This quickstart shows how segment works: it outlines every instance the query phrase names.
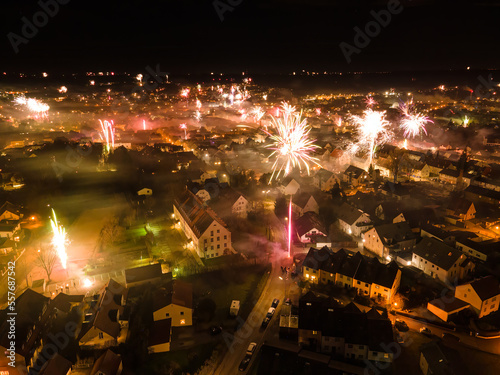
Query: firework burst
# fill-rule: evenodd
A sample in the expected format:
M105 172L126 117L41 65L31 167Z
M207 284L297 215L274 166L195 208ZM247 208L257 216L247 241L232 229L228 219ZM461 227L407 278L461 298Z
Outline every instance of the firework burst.
M252 111L252 114L254 118L255 122L258 122L264 117L265 113L265 112L261 107L257 106L258 107L254 107Z
M302 112L296 112L295 108L284 102L281 107L283 115L279 117L272 117L273 124L276 134L265 133L269 134L273 144L268 146L273 152L270 157L277 156L272 168L272 172L271 181L275 175L277 179L282 172L285 176L289 174L292 168L297 167L301 170L305 168L309 175L311 163L319 166L318 159L309 154L319 147L314 145L314 141L309 138L309 134L311 129L307 124L306 119L302 119Z
M28 110L30 112L33 114L34 118L38 119L47 118L49 109L50 109L49 105L44 103L39 100L32 98L27 98L24 96L17 96L14 101L16 104L25 106Z
M358 130L358 144L359 148L367 149L369 154L369 161L368 166L372 163L374 151L376 146L386 143L391 138L391 134L388 128L389 124L385 117L385 111L374 111L371 109L367 109L363 112L363 116L352 116L352 119Z
M404 137L406 138L410 137L414 138L415 137L423 132L427 135L427 131L425 126L428 122L433 123L428 117L422 114L417 112L413 104L412 99L407 103L400 103L399 109L403 116L400 125L404 132Z
M56 215L54 210L52 208L52 216L50 220L51 225L53 234L52 239L52 244L54 247L64 269L66 269L67 265L67 258L66 247L68 243L67 235L65 230L63 226L58 223Z
M114 124L113 120L109 121L107 120L101 121L103 120L99 120L101 126L100 135L102 141L106 142L106 147L104 152L108 154L112 149L113 151L115 144L114 140L115 134Z

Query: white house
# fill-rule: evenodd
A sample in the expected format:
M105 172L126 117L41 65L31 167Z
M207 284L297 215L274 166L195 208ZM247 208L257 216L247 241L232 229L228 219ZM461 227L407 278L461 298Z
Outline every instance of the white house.
M467 275L474 268L474 264L460 251L432 237L424 237L416 246L413 251L412 260L412 265L432 277L437 278L443 282L453 283L455 279L461 279Z
M480 318L494 312L498 311L500 300L500 288L499 281L493 276L487 276L462 285L457 286L455 290L455 297L469 304L478 315L479 319Z
M365 231L369 229L372 225L369 215L358 209L344 202L337 211L337 216L339 223L340 229L344 232L350 235L359 236Z
M400 222L396 223L393 223L376 226L363 233L364 247L378 255L380 257L387 257L391 251L401 251L412 250L416 243L416 237L407 222Z
M293 212L298 214L300 216L307 212L314 212L319 215L319 206L316 200L313 195L304 192L299 194L293 198L292 203L292 208Z
M300 185L294 178L290 177L286 177L282 182L278 189L282 194L287 195L295 195L300 188Z

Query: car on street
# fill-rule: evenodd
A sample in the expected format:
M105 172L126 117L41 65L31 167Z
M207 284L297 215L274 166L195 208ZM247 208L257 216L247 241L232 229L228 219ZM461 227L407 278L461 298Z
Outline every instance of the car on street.
M396 319L394 324L397 330L401 332L405 332L409 331L409 328L405 321L398 319Z
M262 328L266 328L268 325L271 319L270 317L266 316L263 320L261 326Z
M272 308L277 308L277 307L279 303L279 299L274 299L271 305Z
M268 311L266 316L270 316L271 317L273 316L275 312L275 308L273 307L271 307Z
M429 328L425 327L421 327L419 331L421 331L419 332L425 335L431 335L431 330Z
M255 350L257 346L258 345L254 342L252 342L248 347L246 353L248 355L251 357L255 351Z
M240 363L239 367L239 371L245 371L247 368L250 362L252 356L246 355Z
M216 335L221 333L222 331L222 327L220 326L211 326L209 329L209 333L212 335Z

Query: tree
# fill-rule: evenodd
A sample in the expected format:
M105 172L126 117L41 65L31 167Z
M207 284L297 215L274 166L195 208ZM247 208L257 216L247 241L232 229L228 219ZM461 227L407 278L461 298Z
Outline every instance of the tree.
M43 268L47 275L49 284L52 278L50 278L58 258L56 250L52 247L43 247L38 250L37 256L35 262L39 266Z
M118 218L114 217L108 221L103 227L100 234L102 243L105 245L112 244L118 241L122 237L123 233L123 228L118 225Z
M275 207L275 213L278 218L282 218L287 216L288 211L288 207L286 198L283 196L276 198Z

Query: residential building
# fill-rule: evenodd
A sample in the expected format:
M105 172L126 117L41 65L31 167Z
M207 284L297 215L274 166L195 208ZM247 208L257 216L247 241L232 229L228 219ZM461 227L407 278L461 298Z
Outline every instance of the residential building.
M470 305L480 318L494 312L498 311L500 300L500 285L498 280L493 276L487 276L456 287L455 292L455 297L465 302Z
M300 184L297 181L297 180L290 176L284 178L279 187L279 191L284 195L293 195L297 193L300 188Z
M396 223L385 224L376 226L370 229L363 234L364 247L375 254L380 257L385 258L396 252L412 250L416 243L416 236L412 231L407 222L398 222Z
M449 321L450 318L461 311L466 309L470 307L469 304L453 296L444 296L428 302L427 305L427 310L435 315L445 322Z
M453 199L450 203L446 209L446 214L457 218L461 221L465 221L470 220L475 218L476 210L474 204L470 201L466 199Z
M474 269L474 265L467 256L460 251L432 237L424 237L416 246L413 252L412 265L421 270L426 274L432 277L436 278L445 283L453 283L455 279L463 279L470 271Z
M368 178L369 178L369 174L364 170L353 165L350 165L343 173L343 181L349 184L350 186L355 187L366 183Z
M170 351L171 344L172 330L172 318L167 318L169 319L165 319L154 321L150 329L149 334L148 345L147 349L149 354L166 352Z
M0 207L0 222L5 221L19 221L23 216L20 207L17 206L7 201L1 206Z
M313 283L334 284L348 289L355 288L358 294L371 298L379 298L390 302L399 288L401 277L401 271L394 260L387 264L382 264L375 258L366 257L358 252L354 254L346 250L341 249L334 253L329 249L325 247L320 250L311 248L303 262L301 267L303 278Z
M123 368L122 360L121 356L109 349L101 355L94 363L90 375L121 375Z
M392 363L394 355L384 343L389 343L394 341L392 326L385 310L369 309L365 314L356 304L351 303L344 307L340 307L333 301L317 297L310 291L299 300L299 332L298 343L302 348L320 352L330 355L332 354L349 359L363 360Z
M302 216L296 220L294 225L299 241L303 243L316 243L316 237L325 237L329 234L326 228L323 224L318 214L314 213L316 212L309 211Z
M500 192L493 190L477 186L468 186L464 191L466 199L473 201L478 201L490 204L496 206L500 206Z
M223 218L229 218L235 216L241 218L246 218L251 209L251 206L248 200L244 195L230 187L225 188L220 190L216 197L214 197L210 200L209 204L218 215Z
M137 195L142 196L152 196L153 192L151 189L147 188L143 188L138 191L137 190Z
M161 281L163 278L162 268L160 263L153 264L125 270L125 277L126 287L128 288L146 283L155 283ZM166 277L171 276L171 274L165 275Z
M87 310L82 327L78 336L77 340L81 348L86 349L106 349L110 347L115 347L124 342L128 331L128 323L124 315L126 298L129 290L110 278L110 280L100 293L97 301L91 301Z
M319 169L313 178L313 184L314 186L322 191L328 192L328 191L332 190L334 186L338 181L334 174L331 172L323 168Z
M53 357L47 360L41 368L37 375L67 375L71 373L72 362L68 360L62 356L57 352Z
M336 213L339 222L339 226L342 231L350 235L359 236L365 231L372 227L371 221L369 215L358 209L344 202L339 208Z
M481 237L474 238L463 238L455 240L455 247L460 250L467 255L475 258L482 261L486 261L490 257L495 254L500 253L500 241L489 239L485 239Z
M300 216L307 212L314 212L319 215L319 206L317 201L312 194L304 192L299 194L293 197L292 204L292 211Z
M197 253L200 258L212 258L228 254L232 251L231 236L231 232L227 229L227 225L218 217L212 209L205 207L198 197L189 191L185 191L179 198L174 201L174 217L180 222L178 224L188 239L192 241L190 245Z
M170 319L172 327L188 326L192 326L193 302L193 294L192 285L188 283L178 280L176 280L169 284L167 288L163 288L157 291L154 298L153 315L154 322L155 321Z

